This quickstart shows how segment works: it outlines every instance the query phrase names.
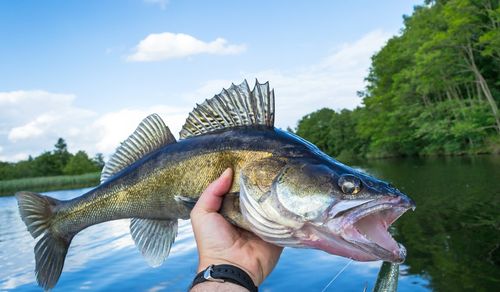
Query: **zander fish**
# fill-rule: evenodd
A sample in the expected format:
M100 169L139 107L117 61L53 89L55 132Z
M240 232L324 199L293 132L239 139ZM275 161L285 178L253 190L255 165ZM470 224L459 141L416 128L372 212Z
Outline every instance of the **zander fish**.
M269 83L261 84L257 82L252 91L245 80L238 86L234 85L196 107L189 115L177 141L159 116L154 113L143 120L132 135L122 143L103 169L100 185L79 197L65 201L30 192L20 192L16 194L22 218L32 236L38 240L35 247L36 273L38 284L47 289L55 286L60 276L71 239L80 231L92 225L116 219L131 218L130 231L136 245L151 265L158 266L166 259L176 236L178 219L187 219L200 193L228 167L234 169L234 180L229 194L225 196L221 214L236 226L253 232L266 241L280 246L314 248L360 261L382 260L392 262L402 262L407 254L404 247L396 242L387 231L388 227L407 210L416 206L412 200L389 184L342 164L320 151L316 146L293 134L274 128L274 90L270 90Z

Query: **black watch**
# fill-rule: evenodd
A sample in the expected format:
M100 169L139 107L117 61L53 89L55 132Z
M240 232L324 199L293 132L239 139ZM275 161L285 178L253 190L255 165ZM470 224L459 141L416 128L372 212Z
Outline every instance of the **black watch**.
M210 265L209 267L197 274L192 283L191 288L200 283L208 281L214 282L218 282L222 283L227 281L241 286L247 289L252 292L257 292L258 288L254 285L253 281L249 275L244 271L236 266L230 265Z

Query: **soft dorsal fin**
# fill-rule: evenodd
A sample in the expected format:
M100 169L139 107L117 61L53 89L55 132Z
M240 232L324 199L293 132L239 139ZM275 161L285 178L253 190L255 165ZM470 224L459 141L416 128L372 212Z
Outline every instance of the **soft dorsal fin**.
M261 84L257 81L252 91L248 84L245 79L239 86L232 84L229 89L223 89L222 92L212 98L207 100L193 109L185 123L180 133L180 138L182 139L207 133L222 129L240 126L247 126L258 125L270 127L274 127L274 90L270 90L269 82Z
M158 114L151 114L142 121L135 130L117 149L115 153L105 165L101 175L101 183L105 181L110 177L139 159L167 144L173 143L177 142L169 129L164 123Z

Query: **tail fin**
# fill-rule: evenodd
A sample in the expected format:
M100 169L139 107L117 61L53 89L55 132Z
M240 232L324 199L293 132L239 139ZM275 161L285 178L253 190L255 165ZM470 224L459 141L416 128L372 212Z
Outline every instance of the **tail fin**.
M55 234L51 228L52 220L57 208L62 203L55 199L35 193L27 192L19 192L15 195L18 201L19 210L22 218L33 238L38 239L34 250L35 254L37 283L45 289L49 289L55 286L59 278L62 271L66 254L73 235Z

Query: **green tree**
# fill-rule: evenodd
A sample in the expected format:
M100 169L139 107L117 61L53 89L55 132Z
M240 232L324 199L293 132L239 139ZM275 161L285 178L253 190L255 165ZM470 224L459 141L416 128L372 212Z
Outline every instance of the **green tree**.
M54 146L55 148L53 152L53 158L58 166L59 170L59 174L62 174L65 167L71 158L72 155L68 152L67 148L67 144L63 138L59 138Z
M93 159L93 161L97 167L101 170L104 166L105 165L104 158L103 154L101 153L97 153Z
M72 175L81 174L99 171L99 166L93 161L89 158L85 151L79 151L74 155L72 156L67 164L64 168L64 174Z
M392 37L383 48L373 56L366 87L361 93L363 106L353 111L336 112L325 109L307 115L299 122L297 133L317 145L329 154L338 155L343 151L352 151L357 154L378 157L409 155L456 154L483 152L488 149L500 149L497 144L500 140L500 119L498 108L500 97L500 11L498 0L428 0L424 5L415 7L413 15L404 17L404 27L400 35Z
M335 150L333 146L329 135L331 122L332 117L336 114L332 109L324 108L317 111L307 115L300 120L296 130L296 134L313 143L321 149L326 152L330 154L334 154Z
M60 161L54 154L49 151L47 151L36 157L33 161L33 169L36 176L48 176L61 175L62 173L61 165ZM23 175L22 177L27 177L27 175Z
M0 180L5 180L13 178L13 170L14 172L13 166L11 163L5 162L0 162Z

